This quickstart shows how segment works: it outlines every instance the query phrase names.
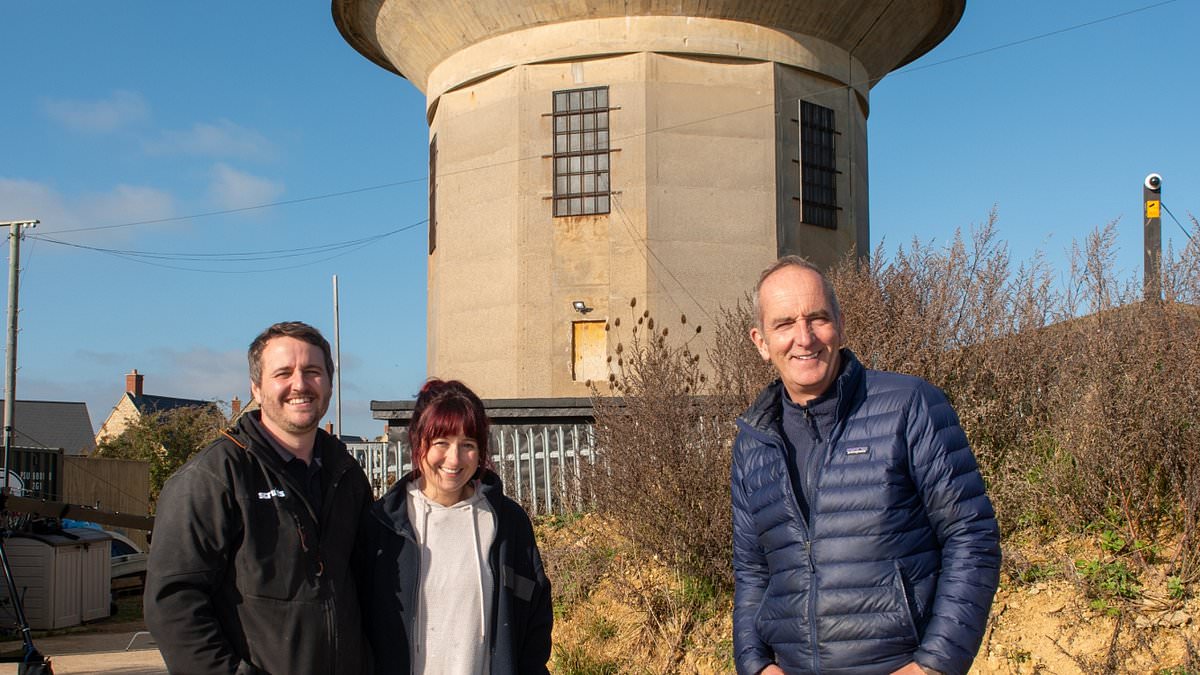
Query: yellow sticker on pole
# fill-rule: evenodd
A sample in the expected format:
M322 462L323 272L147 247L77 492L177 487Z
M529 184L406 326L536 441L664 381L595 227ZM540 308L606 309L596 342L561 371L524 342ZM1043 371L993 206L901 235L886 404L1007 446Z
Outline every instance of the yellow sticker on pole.
M1160 218L1160 200L1147 200L1145 203L1145 218Z

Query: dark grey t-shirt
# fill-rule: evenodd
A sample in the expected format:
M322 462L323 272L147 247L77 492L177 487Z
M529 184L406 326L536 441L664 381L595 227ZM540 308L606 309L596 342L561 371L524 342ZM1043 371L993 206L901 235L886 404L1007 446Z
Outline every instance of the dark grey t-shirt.
M306 463L278 443L264 427L260 419L252 414L249 419L258 433L284 462L286 470L291 478L304 489L304 496L313 510L319 525L322 513L324 484L324 473L322 469L322 454L319 444L314 446L312 462Z
M809 517L809 505L812 499L810 492L817 473L815 465L811 465L810 459L823 457L825 448L835 423L838 405L837 384L836 380L824 394L802 406L792 401L785 388L781 388L782 410L782 431L788 451L788 471L799 506L806 521ZM845 359L842 359L841 372L845 367Z

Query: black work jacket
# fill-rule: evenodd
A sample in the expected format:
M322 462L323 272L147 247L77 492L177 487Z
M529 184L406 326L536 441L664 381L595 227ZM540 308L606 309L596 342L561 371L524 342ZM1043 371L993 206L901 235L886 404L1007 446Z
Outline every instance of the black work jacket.
M278 455L245 419L189 461L166 483L159 500L144 596L145 618L171 673L273 673L281 675L365 672L367 664L352 554L361 520L372 501L365 474L339 441L319 429L316 437L326 473L322 513L316 514Z

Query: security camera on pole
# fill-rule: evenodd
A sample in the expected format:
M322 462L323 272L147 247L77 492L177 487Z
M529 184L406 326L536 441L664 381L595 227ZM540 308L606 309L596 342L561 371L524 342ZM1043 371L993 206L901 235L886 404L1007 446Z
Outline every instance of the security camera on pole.
M1144 300L1156 302L1161 301L1161 195L1162 177L1156 173L1151 173L1144 178L1143 191L1144 213Z

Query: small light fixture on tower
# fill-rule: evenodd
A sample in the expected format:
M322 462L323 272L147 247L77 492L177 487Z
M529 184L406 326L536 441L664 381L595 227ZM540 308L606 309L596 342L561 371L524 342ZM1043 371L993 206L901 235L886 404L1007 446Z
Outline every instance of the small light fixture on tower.
M585 301L579 300L574 300L572 304L573 309L581 314L587 314L595 309L586 305Z

